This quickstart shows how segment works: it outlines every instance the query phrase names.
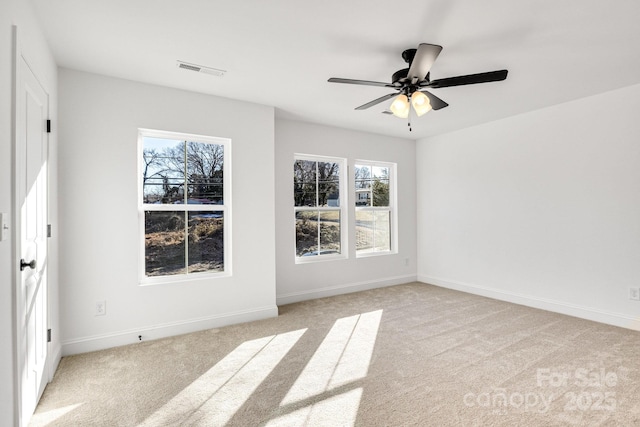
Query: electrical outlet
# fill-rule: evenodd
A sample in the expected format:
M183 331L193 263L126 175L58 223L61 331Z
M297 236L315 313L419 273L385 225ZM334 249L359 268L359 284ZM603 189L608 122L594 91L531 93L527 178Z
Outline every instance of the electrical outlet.
M634 300L640 300L640 288L636 287L630 287L629 290L629 299Z
M97 301L95 305L95 316L99 316L106 315L106 301Z

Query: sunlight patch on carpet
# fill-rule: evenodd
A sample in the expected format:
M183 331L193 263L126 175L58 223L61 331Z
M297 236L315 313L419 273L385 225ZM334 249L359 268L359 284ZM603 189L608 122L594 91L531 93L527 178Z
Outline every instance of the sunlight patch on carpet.
M338 319L283 400L280 405L286 405L313 397L365 377L367 374L383 310L379 310L344 318Z
M337 395L328 398L270 421L265 427L285 427L296 426L300 427L323 426L351 426L355 425L359 405L363 390L362 388L357 388L347 392Z
M70 405L63 407L54 409L42 412L35 413L32 417L29 423L29 427L35 427L46 426L52 423L58 419L79 407L85 404L83 403L76 404Z
M294 331L244 342L228 355L145 420L140 426L176 425L193 421L206 421L207 425L223 425L227 423L308 329Z

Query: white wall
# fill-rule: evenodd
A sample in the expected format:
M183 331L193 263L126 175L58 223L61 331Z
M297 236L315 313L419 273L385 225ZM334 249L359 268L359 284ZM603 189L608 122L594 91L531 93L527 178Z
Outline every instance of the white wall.
M14 242L10 235L15 228L15 220L12 215L15 210L12 193L14 186L13 173L14 161L12 128L13 46L12 25L17 26L21 50L49 96L49 104L50 116L55 123L57 116L57 70L46 41L41 32L39 24L31 7L31 2L18 0L0 1L0 73L0 212L10 214L9 225L11 229L7 240L0 242L0 344L0 424L5 425L13 425L19 423L14 410L17 398L14 380L16 366L14 355L15 350L13 321L15 296L13 292L17 261L14 257ZM54 330L58 330L57 295L58 291L57 270L57 240L54 236L49 242L49 275L50 297L52 301L51 326ZM50 174L51 196L55 200L57 184L56 175L56 135L55 126L50 137L51 150L50 165ZM50 204L50 220L54 228L58 225L55 201ZM54 333L51 349L54 355L60 353L60 339Z
M640 287L640 196L640 85L591 97L420 141L417 146L418 226L418 279L423 281L640 330L640 302L628 300L629 286Z
M12 176L12 134L11 130L12 116L12 46L12 23L13 9L12 4L5 2L0 2L0 61L3 65L0 69L0 212L7 213L15 211L12 196L13 181ZM15 419L14 408L14 378L15 366L14 355L15 347L14 338L13 309L14 305L13 280L15 269L13 258L12 239L0 242L0 341L7 344L0 346L0 413L7 414L8 420L8 425L12 425Z
M59 73L60 107L60 180L61 254L60 274L62 286L61 305L64 354L68 354L135 342L139 334L148 339L277 315L275 302L274 161L274 110L270 107L62 69ZM229 277L150 286L138 286L139 240L137 202L137 142L138 128L145 128L232 138L232 253L233 275ZM106 299L106 316L94 316L95 302Z
M416 240L415 233L416 203L415 180L415 142L408 139L395 138L287 120L276 120L276 176L276 223L277 297L280 304L412 281L416 280ZM356 159L397 163L398 215L398 254L378 256L356 259L354 242L355 230L353 195L349 188L348 234L349 238L348 259L300 264L295 264L295 238L293 196L293 165L295 153L346 158L351 169Z

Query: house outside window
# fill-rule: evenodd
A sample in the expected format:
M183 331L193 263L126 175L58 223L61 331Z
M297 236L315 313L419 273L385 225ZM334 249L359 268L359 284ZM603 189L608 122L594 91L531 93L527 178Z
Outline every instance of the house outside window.
M345 159L304 155L295 155L293 167L294 193L294 208L296 239L295 244L296 262L300 263L312 261L342 258L346 258L346 239L343 224L346 224L345 195L343 188L346 174Z
M229 139L141 129L139 133L139 143L140 171L139 176L140 200L139 205L141 237L141 283L151 283L201 277L205 275L229 275L231 270L229 265L230 255L230 153L231 143Z
M357 160L354 168L356 243L356 257L393 253L397 251L395 194L395 164Z

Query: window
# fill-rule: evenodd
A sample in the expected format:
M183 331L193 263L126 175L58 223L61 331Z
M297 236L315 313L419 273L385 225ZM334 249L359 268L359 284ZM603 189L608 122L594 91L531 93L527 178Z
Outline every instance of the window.
M395 164L361 161L356 161L354 182L355 186L355 212L356 234L356 256L364 256L374 254L389 253L395 250L394 238L395 230L394 192L395 178Z
M230 140L226 139L148 130L140 130L139 137L140 167L140 218L143 237L143 281L152 282L162 278L207 273L230 273L228 261L229 257L230 203L229 160Z
M345 219L345 209L340 199L344 193L341 188L345 171L344 159L329 158L310 156L296 155L293 166L294 190L294 202L296 237L296 262L303 262L321 259L343 258L344 237L342 231L342 224Z

